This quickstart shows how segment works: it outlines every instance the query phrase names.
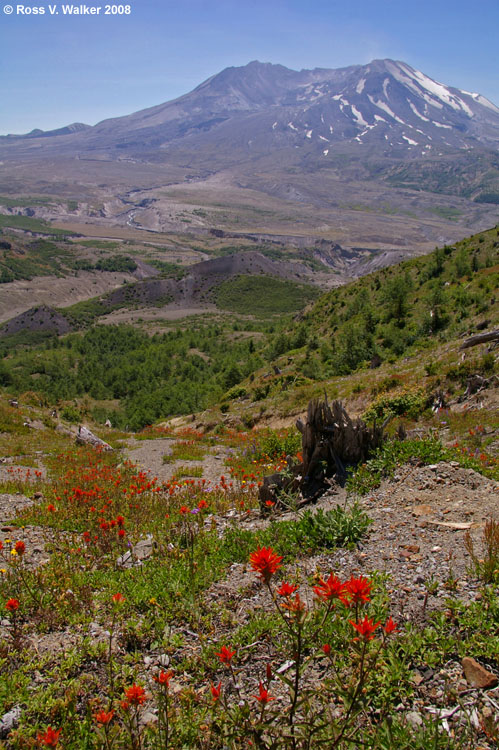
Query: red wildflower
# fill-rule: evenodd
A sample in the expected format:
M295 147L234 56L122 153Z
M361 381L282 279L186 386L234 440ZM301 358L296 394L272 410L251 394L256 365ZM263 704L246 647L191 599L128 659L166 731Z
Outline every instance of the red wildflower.
M17 541L14 548L15 550L18 555L22 555L25 553L26 547L24 542L22 541Z
M213 699L215 702L219 699L221 692L221 683L220 681L217 687L213 684L211 684L211 692Z
M121 528L118 532L118 537L120 538L124 538L126 534L126 532L125 530Z
M260 574L263 580L267 583L269 582L271 577L281 566L282 556L276 555L271 547L267 548L263 547L258 549L250 555L250 560L252 568Z
M117 524L121 527L124 525L124 521L125 521L124 517L120 515L118 515L116 519Z
M284 597L288 597L296 591L298 587L297 585L292 585L286 582L282 583L281 587L277 589L277 593L281 596Z
M276 699L274 697L270 696L267 689L265 689L261 681L259 684L259 695L253 695L253 697L262 704L266 704L271 701Z
M173 671L169 670L168 672L162 671L160 671L158 675L153 676L154 681L162 685L166 685L168 687L171 679L173 675Z
M146 699L146 695L144 687L134 684L125 690L126 702L130 705L138 706L143 705Z
M319 598L325 601L329 601L333 599L338 599L346 604L347 602L345 597L346 589L345 584L341 582L339 578L335 574L331 574L327 580L320 578L318 585L314 586L314 591Z
M305 611L305 604L297 593L294 598L288 598L286 602L282 604L282 607L292 612L299 613Z
M331 647L330 644L327 643L322 646L322 650L327 657L329 655L331 651Z
M216 654L219 658L221 663L230 664L232 658L236 652L228 648L224 645L222 647L220 652L216 652Z
M125 600L125 598L122 594L118 592L112 596L112 600L113 604L120 605L124 604Z
M47 511L51 512L55 512L56 510L55 506L53 504L49 504L47 507Z
M8 611L15 612L19 607L19 601L16 599L12 598L7 601L5 606Z
M190 512L187 506L184 505L180 507L179 512L184 515Z
M37 740L40 745L44 745L47 747L55 748L57 746L61 729L57 730L53 730L51 726L49 726L44 734L37 734Z
M96 722L97 723L103 725L109 724L112 719L114 715L114 711L112 710L108 712L102 710L93 716Z
M384 632L388 635L394 632L398 631L396 624L393 620L391 616L390 616L383 627Z
M352 575L350 579L345 584L345 588L351 598L351 603L353 604L362 602L367 603L370 599L369 595L371 590L372 584L368 579L362 576L356 578Z
M374 623L372 619L367 618L367 615L362 621L356 622L349 620L350 624L355 628L362 638L363 640L368 641L374 639L374 633L380 624L380 622ZM354 640L360 640L357 636Z
M208 507L208 502L207 504L206 500L202 499L199 503L198 506L199 511Z

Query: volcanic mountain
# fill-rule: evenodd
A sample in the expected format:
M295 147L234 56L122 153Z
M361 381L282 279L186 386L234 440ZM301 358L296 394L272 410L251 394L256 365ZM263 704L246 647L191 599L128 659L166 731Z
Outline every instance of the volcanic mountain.
M26 183L32 191L101 200L103 218L124 217L129 226L159 230L178 229L183 217L174 226L164 204L166 193L147 192L174 184L188 190L187 205L208 206L214 189L220 190L221 180L227 193L212 200L214 206L231 204L236 195L242 196L239 204L260 200L259 209L267 210L268 195L274 201L272 218L255 224L272 232L299 233L289 222L271 221L279 215L291 216L301 203L317 227L328 224L327 238L353 248L358 245L374 247L411 245L429 249L428 243L449 241L494 224L499 217L499 108L483 96L441 84L403 62L386 59L339 69L290 70L284 66L254 61L244 66L227 68L177 99L122 117L105 120L92 127L70 126L52 132L0 137L0 157L6 177L0 188L26 192ZM219 224L213 214L211 226L234 227L238 222ZM378 214L374 221L357 213L364 210ZM193 229L204 222L192 216Z
M149 153L166 160L185 149L190 149L192 161L205 160L211 147L216 145L218 157L225 165L273 151L292 148L305 148L307 156L321 155L326 163L339 144L370 146L381 154L399 159L432 156L443 148L467 151L480 148L495 151L499 145L499 108L479 94L467 92L438 83L405 63L391 60L376 60L365 66L353 66L335 70L321 69L294 71L278 65L253 62L243 67L225 69L180 98L127 116L103 121L93 127L73 126L45 133L35 131L29 134L30 143L36 136L45 138L44 149L70 150L76 154L104 151L110 156L145 156ZM6 136L0 142L14 146L27 137Z

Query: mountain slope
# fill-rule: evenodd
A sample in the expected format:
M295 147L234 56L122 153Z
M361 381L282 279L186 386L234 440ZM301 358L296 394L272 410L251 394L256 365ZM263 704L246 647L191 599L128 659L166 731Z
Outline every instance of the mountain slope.
M147 157L152 151L163 160L172 158L189 148L192 163L205 161L204 157L216 144L218 161L226 166L246 158L253 159L271 151L306 147L308 155L333 156L337 143L373 147L377 155L398 159L428 157L442 148L459 150L496 149L499 143L499 108L480 95L444 86L404 63L390 60L376 60L368 65L332 70L323 69L292 71L282 66L255 62L239 68L228 68L178 99L123 117L106 120L93 127L67 133L73 126L55 131L57 135L43 134L45 152L55 148L80 154L103 151L115 158L125 155ZM23 139L7 138L0 141L14 148L23 148ZM30 133L30 148L34 136Z
M368 64L343 68L294 71L281 66L254 61L243 67L227 68L178 99L70 133L73 126L37 136L0 138L0 194L12 195L57 195L78 202L78 221L70 209L33 206L34 215L81 230L83 222L142 231L209 234L211 230L250 233L263 237L282 236L301 247L301 237L321 238L354 252L395 250L414 255L494 225L499 219L499 109L479 94L443 85L401 61L375 60Z

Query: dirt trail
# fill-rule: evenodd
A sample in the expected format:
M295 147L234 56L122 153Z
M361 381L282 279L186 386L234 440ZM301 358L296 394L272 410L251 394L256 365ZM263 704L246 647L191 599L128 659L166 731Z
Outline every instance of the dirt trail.
M224 461L230 450L220 445L207 450L203 460L188 460L180 459L167 464L163 460L163 456L171 453L173 446L177 441L173 438L161 438L149 440L136 440L132 438L128 440L125 450L125 455L142 469L150 472L152 476L156 476L161 482L170 480L178 470L180 466L198 468L202 466L202 477L212 483L217 483L222 475L227 473Z

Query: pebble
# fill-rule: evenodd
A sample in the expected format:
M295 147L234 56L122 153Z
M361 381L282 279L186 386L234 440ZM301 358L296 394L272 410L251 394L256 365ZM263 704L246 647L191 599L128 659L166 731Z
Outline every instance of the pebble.
M473 658L469 657L464 657L461 662L466 679L470 685L477 688L488 689L495 687L499 681L497 676L487 670Z
M8 712L3 715L0 719L0 739L5 739L14 728L18 725L22 712L21 706L16 706Z
M406 719L408 723L414 727L418 727L423 725L423 721L422 715L415 711L409 711L406 715Z

